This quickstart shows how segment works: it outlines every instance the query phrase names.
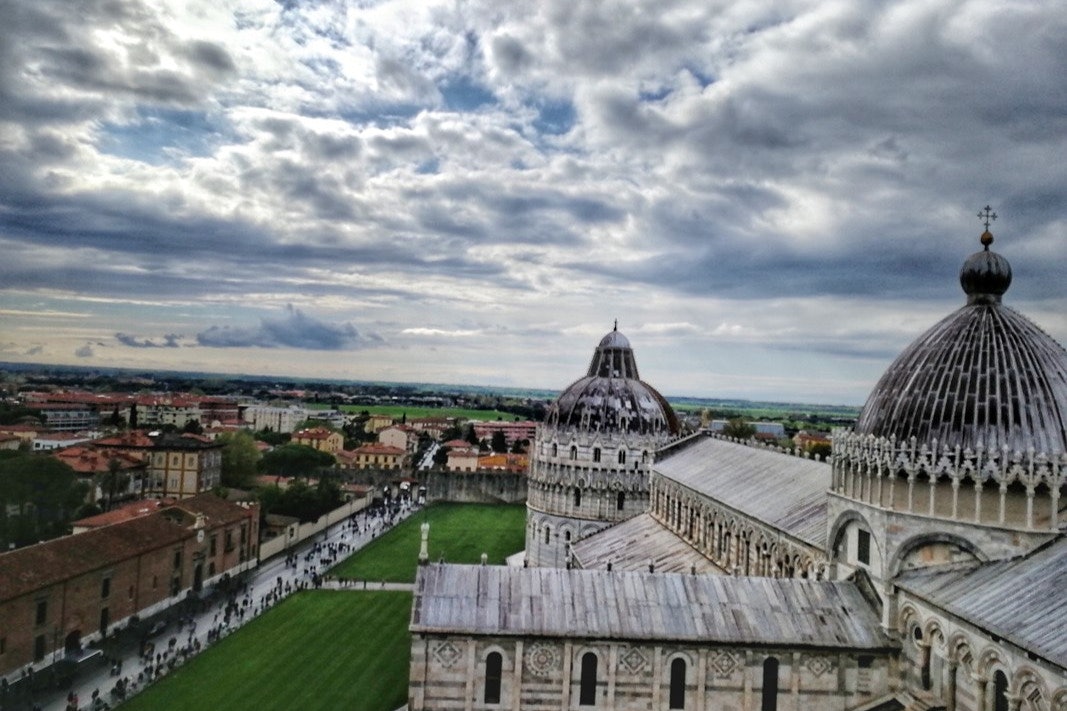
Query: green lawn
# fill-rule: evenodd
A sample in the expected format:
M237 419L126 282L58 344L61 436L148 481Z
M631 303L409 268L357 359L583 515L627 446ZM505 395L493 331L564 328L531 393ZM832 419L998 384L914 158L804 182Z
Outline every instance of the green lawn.
M410 652L409 618L413 595L403 592L310 591L297 593L122 706L127 711L226 709L230 711L332 711L339 708L357 711L391 711L406 703Z
M430 560L435 562L441 559L453 563L478 563L483 552L488 554L490 564L504 564L505 557L524 549L526 507L521 505L439 503L428 507L400 524L331 570L330 574L338 577L373 581L414 582L420 543L420 526L424 520L430 522L429 543Z

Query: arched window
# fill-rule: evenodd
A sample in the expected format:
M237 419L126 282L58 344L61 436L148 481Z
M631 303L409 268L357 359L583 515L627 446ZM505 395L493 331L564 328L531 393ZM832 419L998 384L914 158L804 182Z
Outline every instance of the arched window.
M778 679L779 661L774 657L769 657L764 661L763 668L762 700L761 711L776 711L777 707L778 683Z
M555 443L552 444L551 455L553 457L557 457L558 455L558 445Z
M577 447L573 445L570 449L570 458L572 461L577 459Z
M593 461L599 463L601 460L601 449L598 447L593 449Z
M1007 696L1008 682L1006 675L1001 670L995 672L993 679L994 685L994 711L1009 711L1009 705Z
M582 496L582 492L580 487L575 487L574 492L574 505L576 508L581 506Z
M670 681L669 704L669 709L685 709L685 701L686 664L684 659L676 658L671 662Z
M570 543L571 539L571 533L568 529L568 531L565 531L565 541Z
M484 701L486 704L495 704L500 703L502 672L502 655L497 652L491 652L486 659Z
M623 466L626 462L626 451L621 449L618 453L618 463Z
M544 541L545 545L550 543L550 528L549 526L545 526L544 531Z
M582 657L581 669L579 705L595 705L596 697L597 673L597 668L598 660L596 654L587 651Z
M621 491L617 493L617 511L623 511L625 506L625 492Z

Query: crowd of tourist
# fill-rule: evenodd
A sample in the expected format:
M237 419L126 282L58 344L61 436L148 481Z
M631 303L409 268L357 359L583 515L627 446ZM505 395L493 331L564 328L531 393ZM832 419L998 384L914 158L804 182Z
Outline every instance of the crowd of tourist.
M164 614L159 634L142 637L139 648L125 658L105 659L109 678L94 675L71 686L65 700L45 703L20 696L13 700L5 687L0 711L27 709L31 711L96 711L110 708L174 670L199 653L296 592L321 587L327 570L408 516L414 507L406 501L392 507L369 509L356 513L286 553L283 558L264 562L240 579L218 586L196 611ZM168 628L171 634L164 643L157 641ZM100 688L110 685L106 699ZM19 705L6 706L5 699ZM82 701L89 687L88 702Z

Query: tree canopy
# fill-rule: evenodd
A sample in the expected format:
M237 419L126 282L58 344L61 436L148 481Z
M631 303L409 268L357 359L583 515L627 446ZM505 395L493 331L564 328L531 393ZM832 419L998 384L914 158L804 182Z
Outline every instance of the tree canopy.
M757 428L740 418L729 419L721 432L725 436L743 440L747 440L754 436Z
M302 480L294 481L284 489L277 486L264 487L259 493L259 498L263 515L270 513L296 517L304 521L312 521L341 505L343 500L339 485L333 477L323 477L313 486Z
M78 480L73 470L66 464L52 457L22 453L12 453L17 455L0 458L0 546L6 550L10 543L21 546L52 538L69 533L69 525L76 511L84 504L89 485Z
M271 475L295 477L304 477L312 475L322 468L335 465L335 459L333 455L305 445L288 444L277 447L273 450L263 455L258 464L259 471Z
M221 484L226 487L245 489L252 487L261 455L256 446L254 437L247 431L240 430L232 433L228 432L219 436L217 441L223 444L221 470Z

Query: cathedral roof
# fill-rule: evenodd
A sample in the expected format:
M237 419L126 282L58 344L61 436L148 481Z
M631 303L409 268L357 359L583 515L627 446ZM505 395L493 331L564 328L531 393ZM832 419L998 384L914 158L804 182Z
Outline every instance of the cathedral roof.
M615 571L645 571L651 563L656 571L681 573L690 572L694 569L700 574L726 574L723 570L691 544L666 527L646 512L621 522L581 539L572 545L571 552L579 567L587 569L606 569L609 563Z
M927 331L900 354L878 382L859 416L855 433L906 441L915 438L918 443L947 448L1002 450L1060 455L1067 452L1067 350L1019 312L1001 304L1001 297L1011 284L1011 267L1003 256L988 250L993 237L988 231L981 236L985 249L967 258L959 278L968 302Z
M943 566L904 572L894 580L895 584L912 594L924 599L994 635L1053 662L1061 667L1067 667L1067 627L1061 624L1050 624L1049 620L1063 620L1067 614L1067 597L1063 593L1063 581L1067 579L1067 539L1061 539L1024 557L967 566Z
M655 462L653 470L664 478L721 502L745 515L774 527L817 549L824 548L827 531L827 490L831 485L831 467L827 463L706 436L696 436L688 446L678 448L668 456Z
M854 584L842 582L706 575L433 564L418 569L411 625L411 632L584 639L667 640L673 642L716 643L881 651L893 649L875 613Z
M673 410L662 395L650 385L640 380L633 352L628 339L615 329L603 337L595 350L586 375L570 385L549 408L546 418L547 425L559 427L573 427L588 431L609 431L675 434L679 431L679 423Z

